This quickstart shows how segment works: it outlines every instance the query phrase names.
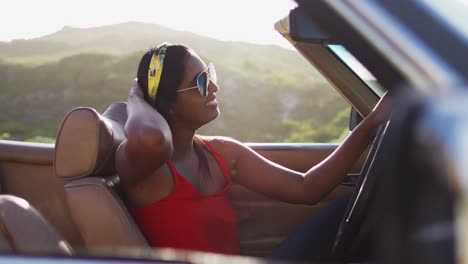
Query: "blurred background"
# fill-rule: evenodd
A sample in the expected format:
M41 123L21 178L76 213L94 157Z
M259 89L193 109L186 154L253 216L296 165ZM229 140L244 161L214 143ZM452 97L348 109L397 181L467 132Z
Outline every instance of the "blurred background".
M147 49L164 41L185 44L192 48L207 62L213 62L217 67L220 90L218 94L221 116L200 130L199 134L229 136L245 142L340 142L348 132L349 106L321 75L285 40L273 28L274 23L285 16L296 5L292 0L216 1L212 0L190 1L186 0L156 1L50 1L17 0L3 5L0 23L4 26L0 34L0 139L54 143L59 124L68 111L78 106L90 106L102 112L112 101L125 101L140 58Z

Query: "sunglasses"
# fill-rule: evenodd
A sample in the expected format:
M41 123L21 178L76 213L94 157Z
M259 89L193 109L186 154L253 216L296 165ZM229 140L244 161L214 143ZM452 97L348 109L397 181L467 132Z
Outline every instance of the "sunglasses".
M198 88L198 90L202 97L207 97L208 93L208 89L210 81L214 83L215 85L217 82L217 77L215 67L213 63L209 63L209 64L205 70L201 72L197 75L197 86L195 86L178 90L177 93Z

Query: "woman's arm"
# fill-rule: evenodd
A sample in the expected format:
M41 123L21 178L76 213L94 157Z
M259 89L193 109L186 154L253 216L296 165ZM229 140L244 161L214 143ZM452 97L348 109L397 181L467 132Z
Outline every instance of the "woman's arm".
M143 93L136 79L132 82L132 87L128 98L127 105L128 118L125 127L127 139L118 147L116 155L116 167L120 177L124 186L129 187L134 185L145 179L149 176L163 164L168 160L172 153L172 137L170 129L166 121L157 111L144 101Z
M237 174L233 180L246 187L274 198L289 202L313 204L319 201L342 181L348 171L366 148L368 144L372 139L378 127L386 118L390 112L391 104L391 100L389 96L385 96L376 106L371 114L364 119L332 154L320 163L315 166L305 173L300 173L286 168L270 161L264 158L249 148L239 142L232 140L220 140L216 143L227 159L234 160L236 164Z

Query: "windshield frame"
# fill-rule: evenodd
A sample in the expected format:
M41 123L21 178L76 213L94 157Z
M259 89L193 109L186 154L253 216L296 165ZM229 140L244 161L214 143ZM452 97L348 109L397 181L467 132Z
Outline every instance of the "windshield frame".
M330 51L332 53L339 59L360 79L380 98L382 97L387 90L384 88L382 86L371 72L358 60L342 45L338 44L328 44L327 47Z

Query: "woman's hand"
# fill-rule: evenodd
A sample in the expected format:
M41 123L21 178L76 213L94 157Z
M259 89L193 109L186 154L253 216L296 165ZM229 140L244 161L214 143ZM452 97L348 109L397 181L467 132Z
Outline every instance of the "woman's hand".
M387 91L375 106L372 112L370 113L369 118L371 118L375 125L379 125L383 122L387 120L392 110L392 107L393 101L392 97Z

